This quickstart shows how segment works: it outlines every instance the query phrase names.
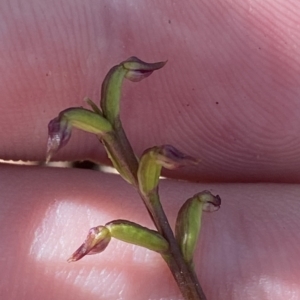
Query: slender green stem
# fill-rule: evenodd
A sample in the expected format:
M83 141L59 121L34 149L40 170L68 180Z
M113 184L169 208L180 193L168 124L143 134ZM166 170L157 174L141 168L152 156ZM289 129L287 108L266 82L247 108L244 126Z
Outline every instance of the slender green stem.
M118 116L118 118L117 119L116 117L113 125L117 136L117 140L122 148L126 153L125 152L126 157L126 161L129 166L132 173L135 177L136 179L138 167L138 160L127 137L122 125L121 121Z
M125 179L135 187L138 187L137 175L138 162L133 152L126 151L123 146L119 141L119 137L116 132L111 132L99 138L104 145L115 167L120 173L124 179Z
M157 190L148 195L144 195L140 193L140 195L144 202L148 210L151 214L152 218L157 229L162 235L168 241L170 246L170 250L168 255L164 255L163 257L167 263L185 299L198 300L205 300L206 298L201 286L198 280L196 275L192 269L185 261L182 255L166 216L160 201L159 198L158 191Z
M158 191L157 190L148 195L141 193L138 187L137 177L138 161L124 132L121 123L117 126L117 133L107 135L103 141L113 160L118 164L123 176L137 189L155 225L158 231L168 242L170 246L169 253L162 255L168 265L175 279L182 294L186 300L206 300L204 293L193 270L185 261L180 250L159 199Z

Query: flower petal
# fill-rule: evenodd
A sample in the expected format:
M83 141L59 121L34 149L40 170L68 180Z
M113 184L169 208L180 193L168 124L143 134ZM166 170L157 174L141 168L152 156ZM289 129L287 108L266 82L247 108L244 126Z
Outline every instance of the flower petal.
M84 243L75 251L67 261L72 262L76 261L80 259L86 255L96 254L101 252L105 250L110 241L111 237L109 230L104 226L96 226L98 227L91 228Z

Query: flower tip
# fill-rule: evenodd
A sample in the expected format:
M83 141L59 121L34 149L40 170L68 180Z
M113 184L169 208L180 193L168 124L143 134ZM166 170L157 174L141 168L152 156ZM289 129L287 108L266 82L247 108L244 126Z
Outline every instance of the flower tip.
M215 205L215 204L211 202L208 202L204 204L203 207L203 211L208 212L214 212L219 210L220 209L220 205Z
M46 163L47 165L50 161L52 156L52 153L49 151L47 151L46 156Z
M46 163L48 163L53 155L54 154L68 142L71 136L71 128L70 124L68 124L67 120L62 119L58 117L50 121L48 125L48 137L47 146L46 159Z
M198 198L202 203L203 201L203 211L208 212L214 212L219 210L221 205L221 199L219 195L217 195L215 196L208 191L204 191L198 194Z
M69 263L74 262L77 260L71 256L67 261Z
M174 169L185 166L192 165L197 165L200 161L200 160L193 157L185 154L180 151L171 145L163 145L158 148L159 150L157 156L158 161L159 161L162 166L169 169Z
M142 69L146 70L146 69L154 71L155 70L157 70L161 68L166 64L168 60L154 63L149 63L145 62L138 58L134 56L133 56L124 61L123 64L127 70L131 70Z
M187 163L187 164L191 165L195 165L194 166L199 164L201 160L202 159L191 157L193 156L189 156L187 155L185 159L186 159Z
M168 60L164 61L163 61L156 63L157 65L157 69L156 70L163 68L166 64L167 64Z
M132 56L122 63L124 68L127 70L125 77L131 81L136 82L140 81L145 78L149 76L153 73L153 71L160 69L165 65L167 61L158 62L154 63L149 63L145 62L134 56Z
M85 241L84 242L71 256L67 261L68 262L74 262L79 260L83 257L87 255L96 254L101 252L105 250L110 241L111 237L109 230L104 226L98 226L90 229L87 236Z
M67 261L68 263L77 261L79 260L87 254L86 251L86 249L85 244L82 244L70 257Z
M57 139L52 137L49 135L48 141L47 143L46 160L46 165L50 161L52 157L61 147L58 140Z

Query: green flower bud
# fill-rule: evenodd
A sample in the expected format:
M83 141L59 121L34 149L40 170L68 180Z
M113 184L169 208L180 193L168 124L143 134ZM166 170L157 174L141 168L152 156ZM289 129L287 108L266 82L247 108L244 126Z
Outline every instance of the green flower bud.
M221 204L221 200L219 196L214 196L208 191L204 191L195 195L191 198L187 200L181 208L178 214L176 222L175 232L175 236L178 243L181 249L184 259L190 264L192 264L194 252L196 247L199 234L201 227L202 211L207 211L211 212L219 209Z
M198 160L190 156L184 154L171 145L163 145L150 148L144 151L141 158L139 163L138 174L139 187L141 192L146 195L153 191L157 188L162 167L173 169L188 165L194 165L198 163Z
M122 65L117 65L112 68L108 73L105 78L102 84L101 93L101 100L100 105L102 109L104 115L113 125L119 117L120 107L121 89L124 77L127 71L123 67Z
M156 147L147 150L143 153L141 158L139 162L138 172L138 176L139 188L142 193L146 195L155 189L158 185L162 167L161 165L157 163L156 158Z
M169 247L168 243L157 231L151 230L138 224L125 220L115 220L106 224L106 227L109 229L111 236L119 240L136 245L147 248L147 249L161 253L165 253Z
M101 101L100 105L102 109L104 115L114 126L116 122L119 122L120 102L121 93L121 89L124 78L126 78L132 81L139 81L149 76L152 72L161 68L165 65L166 62L152 63L147 63L142 61L135 57L132 57L118 65L113 67L108 73L105 78L102 85L101 92Z

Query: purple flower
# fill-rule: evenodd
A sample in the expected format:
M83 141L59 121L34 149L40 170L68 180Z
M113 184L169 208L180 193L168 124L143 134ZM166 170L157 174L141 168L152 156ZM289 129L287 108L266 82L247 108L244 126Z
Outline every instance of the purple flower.
M46 161L48 162L51 158L51 156L55 153L61 148L66 145L69 140L71 136L71 132L72 128L71 124L64 118L60 118L62 117L60 115L49 122L48 127L48 132L47 153L47 157Z

